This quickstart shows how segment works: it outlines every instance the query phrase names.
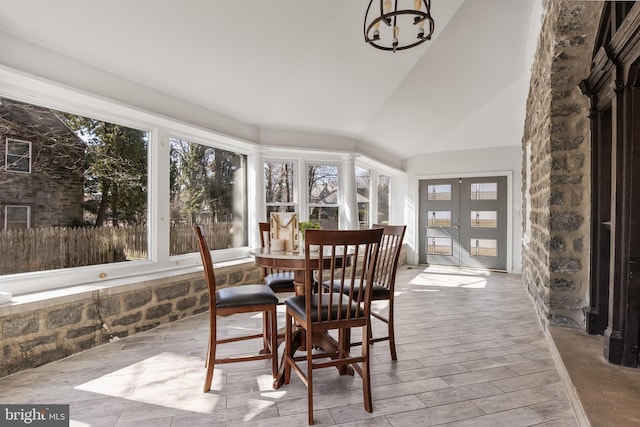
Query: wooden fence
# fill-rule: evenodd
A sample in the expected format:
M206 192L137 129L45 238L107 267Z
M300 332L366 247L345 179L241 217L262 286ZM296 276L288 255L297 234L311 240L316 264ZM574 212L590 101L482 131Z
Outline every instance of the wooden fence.
M62 227L9 230L0 232L0 275L75 267L144 259L148 259L147 225L136 226L89 228L66 228ZM180 224L171 226L170 237L170 255L177 255L199 251L192 225ZM204 230L210 249L231 248L231 224L227 223L203 224Z

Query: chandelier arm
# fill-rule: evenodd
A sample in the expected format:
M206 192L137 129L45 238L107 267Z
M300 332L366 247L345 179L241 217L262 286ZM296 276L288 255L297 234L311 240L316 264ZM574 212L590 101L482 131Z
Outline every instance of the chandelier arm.
M368 35L369 28L367 28L367 17L368 19L370 9L373 2L373 0L370 0L366 10L363 25L364 37L366 42L369 42Z

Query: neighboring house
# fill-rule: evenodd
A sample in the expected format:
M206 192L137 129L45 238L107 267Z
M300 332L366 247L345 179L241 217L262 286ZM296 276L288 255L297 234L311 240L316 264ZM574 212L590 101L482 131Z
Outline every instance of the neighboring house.
M85 143L50 110L0 97L0 230L12 229L76 225L82 222L84 185L83 175Z

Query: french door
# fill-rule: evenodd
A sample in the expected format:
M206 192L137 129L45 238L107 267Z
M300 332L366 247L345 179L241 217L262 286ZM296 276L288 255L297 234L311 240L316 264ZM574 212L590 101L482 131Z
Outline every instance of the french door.
M419 185L419 262L423 263L506 270L507 256L507 178L503 176L489 177L420 180Z

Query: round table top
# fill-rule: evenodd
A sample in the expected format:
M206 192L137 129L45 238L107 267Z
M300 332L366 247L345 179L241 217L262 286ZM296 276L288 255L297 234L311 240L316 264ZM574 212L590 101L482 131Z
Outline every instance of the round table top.
M253 248L249 250L249 255L254 256L256 265L263 267L279 269L292 270L295 272L304 270L306 261L304 249L297 252L278 250L279 251L273 250L267 247L262 247L258 248ZM315 264L317 264L317 256L311 259L316 259Z
M298 252L287 251L283 250L272 250L267 247L261 247L257 248L251 248L248 255L261 257L265 258L282 259L289 259L296 260L305 258L305 253L302 249Z
M251 248L249 251L249 255L265 258L299 260L305 260L305 251L301 247L300 251L296 252L281 250L273 250L267 247L261 247L257 248ZM317 258L319 253L318 251L310 251L310 258ZM336 253L338 256L342 256L342 247L338 247ZM331 250L328 246L325 250L325 255L330 255ZM347 253L351 253L354 252L353 248L349 248Z

